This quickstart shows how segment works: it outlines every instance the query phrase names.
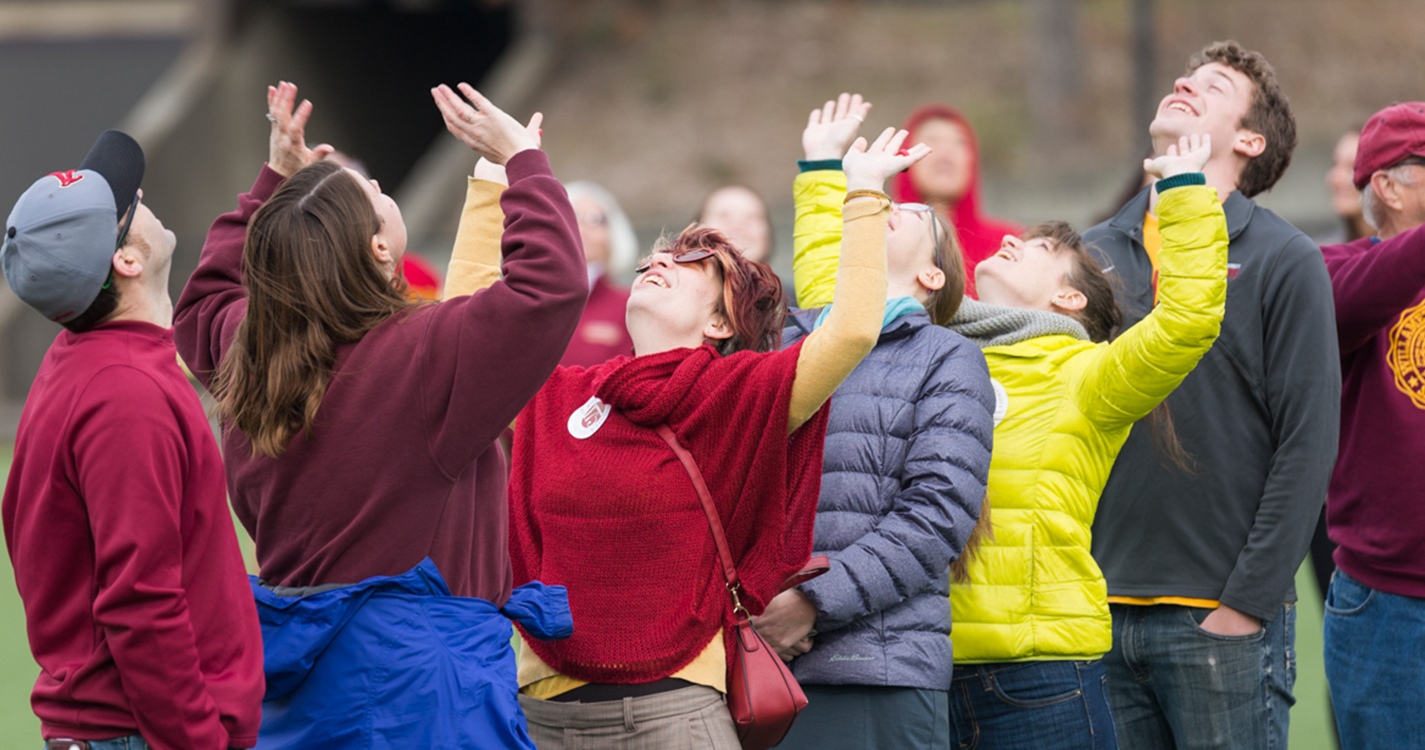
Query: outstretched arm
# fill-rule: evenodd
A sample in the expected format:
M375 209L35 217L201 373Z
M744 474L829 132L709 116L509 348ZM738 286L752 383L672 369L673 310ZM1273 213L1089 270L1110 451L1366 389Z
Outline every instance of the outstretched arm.
M501 251L500 243L503 232L504 213L500 206L500 199L510 182L504 163L497 163L482 155L467 185L467 196L448 269L443 299L472 294L491 285L500 278ZM486 146L493 137L512 138L516 135L488 134L483 129L477 133L474 127L475 117L468 106L445 87L432 88L432 96L450 133L479 153L484 148L495 154L508 148ZM524 129L527 138L537 150L542 142L542 113L535 113Z
M842 157L850 147L872 106L858 94L842 93L837 100L829 100L820 108L812 110L802 136L805 159L798 161L802 173L794 183L795 217L793 271L798 303L805 309L821 307L832 302L842 231L841 207L846 189L845 175L842 171Z
M447 271L443 299L470 294L490 286L501 278L501 240L503 232L504 214L499 202L508 184L505 169L481 158L473 176L467 180L467 194Z
M1159 257L1159 303L1150 314L1119 337L1076 378L1073 396L1086 417L1105 430L1128 426L1150 412L1180 384L1216 340L1225 308L1228 240L1225 218L1214 188L1207 187L1200 171L1211 149L1209 136L1183 138L1179 146L1170 146L1167 155L1150 160L1144 165L1158 180L1159 201L1157 208L1164 245Z
M881 190L886 179L929 154L929 148L920 143L903 155L898 153L909 133L888 128L869 146L859 137L843 159L850 191L843 209L843 248L838 267L833 305L823 324L802 343L789 409L788 433L809 420L876 344L882 326L886 297L886 232L890 201Z
M421 356L428 373L425 404L435 430L431 438L432 450L441 468L454 478L505 429L553 371L577 325L588 291L576 221L563 186L554 178L544 154L538 150L540 117L536 116L528 126L518 123L464 83L460 88L470 105L442 86L433 93L451 132L491 163L506 167L510 185L498 198L504 218L503 233L466 224L464 229L478 234L459 238L452 266L473 248L477 267L492 260L478 255L499 247L503 279L486 273L487 286L481 290L478 273L448 280L445 301L436 306ZM485 201L498 187L476 185L470 194ZM488 204L479 213L488 219L496 209Z
M187 283L175 307L174 336L177 349L189 368L207 387L248 307L240 269L248 221L285 180L297 171L330 155L335 149L326 143L309 150L305 142L305 127L314 107L309 100L295 106L297 91L295 84L281 82L267 89L268 116L272 123L269 144L269 159L249 192L240 196L238 209L218 218L211 227L201 253L199 265Z
M1373 336L1394 321L1425 289L1425 225L1395 236L1359 252L1347 245L1326 246L1321 249L1331 279L1340 352L1344 355L1359 349Z

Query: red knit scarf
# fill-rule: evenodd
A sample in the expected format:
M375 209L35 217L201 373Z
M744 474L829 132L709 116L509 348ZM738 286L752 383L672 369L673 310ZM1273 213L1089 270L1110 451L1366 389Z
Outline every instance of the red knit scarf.
M575 631L571 638L550 643L526 639L535 654L561 674L597 683L642 683L665 678L689 664L733 617L706 517L684 467L652 428L666 422L697 460L719 509L746 593L741 599L751 612L759 615L784 580L808 561L821 474L827 408L788 437L786 433L790 395L800 347L775 352L721 356L707 346L633 358L623 357L591 369L559 368L521 414L516 429L510 490L510 549L516 586L535 579L568 587ZM594 395L611 409L589 403Z

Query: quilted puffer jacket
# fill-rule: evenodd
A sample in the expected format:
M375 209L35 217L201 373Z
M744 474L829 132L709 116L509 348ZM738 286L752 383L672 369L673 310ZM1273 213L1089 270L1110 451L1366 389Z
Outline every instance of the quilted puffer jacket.
M867 685L949 689L952 673L948 566L959 554L977 520L985 491L993 437L992 411L995 399L983 356L978 347L960 335L932 324L928 313L920 309L886 324L876 347L837 389L831 402L813 544L816 553L829 556L831 571L801 586L818 610L814 649L792 662L793 673L802 684ZM783 336L788 345L807 335L819 310L797 314Z
M1213 188L1189 184L1163 191L1156 209L1164 244L1159 255L1158 304L1150 314L1111 343L1096 344L1066 336L1044 336L984 350L992 377L1007 395L1006 413L996 429L989 485L993 532L969 567L970 584L952 589L954 659L959 663L1098 658L1111 648L1111 624L1104 577L1090 554L1092 521L1112 466L1132 427L1178 386L1217 339L1225 307L1228 237L1224 213Z
M953 668L950 644L949 564L958 557L977 520L986 487L993 436L994 393L981 349L958 333L932 324L928 312L919 309L888 321L875 348L837 389L831 401L814 538L815 553L829 556L832 570L800 587L818 609L814 648L791 663L794 674L804 684L891 686L949 690ZM796 181L796 282L809 309L792 317L783 337L788 346L812 331L821 307L831 300L841 236L844 175L839 169L806 172Z

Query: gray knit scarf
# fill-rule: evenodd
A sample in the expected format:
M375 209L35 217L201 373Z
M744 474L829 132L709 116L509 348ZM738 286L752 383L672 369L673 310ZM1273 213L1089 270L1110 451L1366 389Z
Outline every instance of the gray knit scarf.
M947 327L971 340L982 348L1015 344L1037 337L1049 335L1067 335L1083 341L1089 338L1085 328L1078 322L1066 315L1040 310L1016 308L988 304L966 297Z

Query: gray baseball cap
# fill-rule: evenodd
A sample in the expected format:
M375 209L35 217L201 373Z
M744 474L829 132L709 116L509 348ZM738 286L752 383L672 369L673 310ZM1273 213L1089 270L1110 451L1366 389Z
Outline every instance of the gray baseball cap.
M93 303L108 280L114 254L118 248L120 224L129 222L145 167L144 153L136 141L118 130L108 130L99 137L78 169L52 173L36 181L18 200L8 217L0 253L0 269L19 298L53 321L63 323L80 315Z

